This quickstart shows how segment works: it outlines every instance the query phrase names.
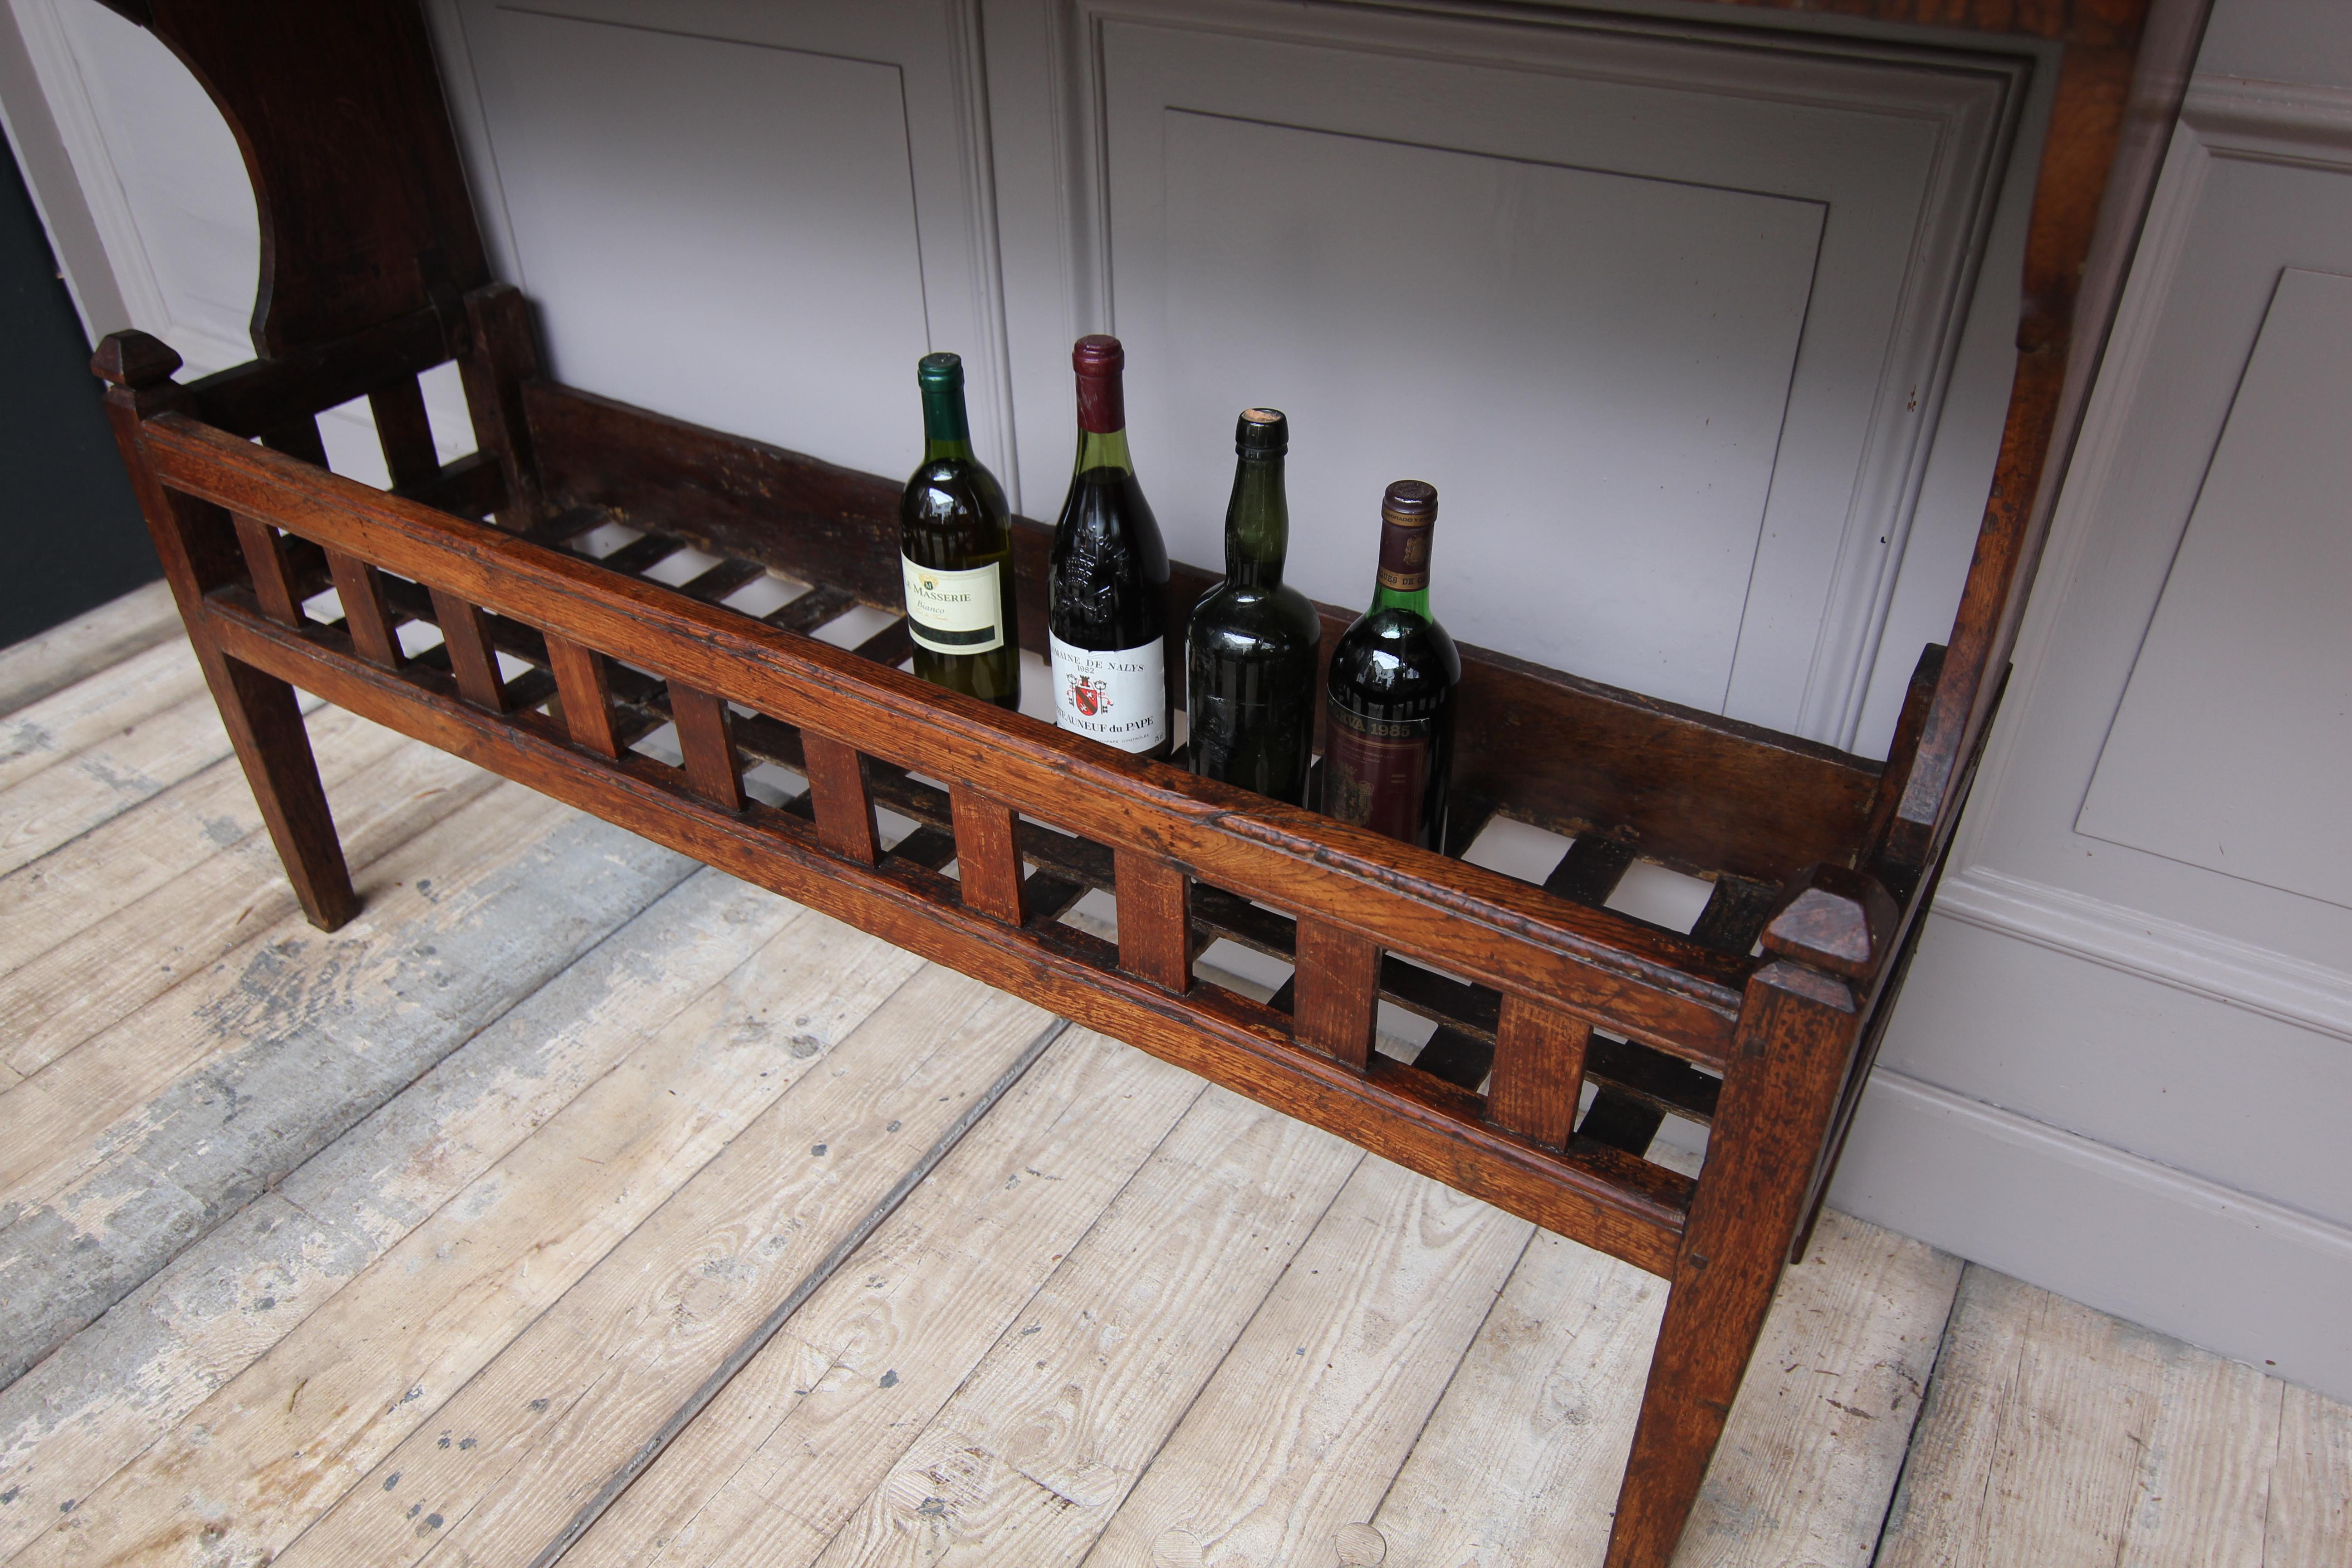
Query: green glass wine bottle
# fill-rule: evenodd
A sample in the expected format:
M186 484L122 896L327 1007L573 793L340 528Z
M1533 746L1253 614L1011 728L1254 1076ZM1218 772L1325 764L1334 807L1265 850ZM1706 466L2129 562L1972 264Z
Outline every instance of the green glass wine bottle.
M923 356L918 373L926 431L925 457L904 488L900 510L902 570L914 674L935 684L1013 710L1020 704L1020 667L1009 510L998 479L974 457L967 420L961 359L951 353Z
M1074 345L1079 435L1073 478L1048 554L1049 648L1058 726L1131 752L1162 759L1171 750L1170 707L1166 687L1165 590L1171 574L1163 541L1129 457L1123 397L1124 352L1117 338L1089 334Z
M1311 760L1320 618L1308 598L1282 581L1289 532L1284 467L1287 447L1286 418L1278 409L1253 408L1242 412L1236 429L1236 472L1225 521L1226 579L1203 596L1191 615L1186 637L1190 763L1194 773L1304 806Z
M1384 496L1379 571L1374 600L1336 644L1328 679L1323 808L1329 815L1426 848L1443 848L1461 660L1452 638L1429 613L1430 544L1438 505L1434 488L1418 480L1391 483Z

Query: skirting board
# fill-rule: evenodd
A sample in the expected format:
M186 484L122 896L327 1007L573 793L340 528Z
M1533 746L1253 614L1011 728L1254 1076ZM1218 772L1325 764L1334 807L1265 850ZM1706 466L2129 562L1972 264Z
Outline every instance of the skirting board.
M1870 1083L1829 1200L1836 1208L2344 1401L2352 1398L2352 1232L1882 1068Z

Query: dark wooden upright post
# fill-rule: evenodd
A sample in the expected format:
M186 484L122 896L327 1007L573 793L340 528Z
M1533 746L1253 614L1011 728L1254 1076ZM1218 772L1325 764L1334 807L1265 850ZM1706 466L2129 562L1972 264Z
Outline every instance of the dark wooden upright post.
M222 510L162 486L140 445L143 419L183 404L186 394L171 379L183 362L171 349L148 334L133 331L110 335L98 349L92 367L108 384L107 414L195 653L289 879L310 921L324 931L347 923L359 908L292 687L224 655L207 634L202 608L205 592L236 582L242 553L235 526Z
M1668 1568L1763 1326L1856 1041L1861 997L1885 954L1896 914L1891 899L1867 876L1819 866L1793 881L1762 938L1769 960L1750 977L1708 1143L1705 1170L1687 1218L1612 1529L1606 1568Z

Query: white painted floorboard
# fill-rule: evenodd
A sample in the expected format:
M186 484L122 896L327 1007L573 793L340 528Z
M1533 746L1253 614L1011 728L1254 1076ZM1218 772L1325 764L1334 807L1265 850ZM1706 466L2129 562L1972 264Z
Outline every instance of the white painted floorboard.
M333 712L310 719L370 910L331 940L300 924L195 695L146 677L184 663L142 599L0 661L0 700L20 692L0 826L16 824L0 906L25 917L0 935L0 1564L563 1563L587 1568L898 1563L1140 1568L1583 1568L1599 1563L1664 1290L1662 1282L1457 1194L965 979ZM1783 1289L1678 1560L1683 1568L2346 1568L2352 1563L2352 1409L1832 1213ZM110 787L106 758L153 721L152 763L134 788Z

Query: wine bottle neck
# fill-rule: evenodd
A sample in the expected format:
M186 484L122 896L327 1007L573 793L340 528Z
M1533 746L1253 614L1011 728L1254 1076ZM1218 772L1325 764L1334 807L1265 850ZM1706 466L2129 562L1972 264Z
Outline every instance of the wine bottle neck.
M1108 431L1093 431L1081 427L1074 471L1079 473L1106 468L1128 475L1134 474L1134 465L1129 453L1127 433L1124 427Z
M1281 585L1287 545L1288 525L1284 458L1280 456L1244 456L1237 458L1235 477L1225 522L1226 579L1236 585L1273 588Z
M961 387L925 385L921 390L926 437L924 459L926 463L956 458L970 459L974 456Z
M1430 522L1403 523L1391 517L1383 517L1379 570L1371 608L1374 612L1391 609L1406 610L1430 620L1429 569L1433 527Z

